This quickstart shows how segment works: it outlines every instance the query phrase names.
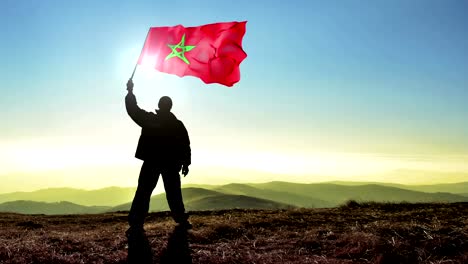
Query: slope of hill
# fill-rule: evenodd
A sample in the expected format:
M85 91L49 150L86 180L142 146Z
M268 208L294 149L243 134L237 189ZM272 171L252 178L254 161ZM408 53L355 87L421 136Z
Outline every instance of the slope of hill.
M183 188L182 191L184 201L188 202L199 199L212 196L222 195L223 194L217 191L200 188ZM165 194L161 194L158 196L164 197L165 200Z
M415 191L435 193L436 192L443 192L457 194L468 193L468 182L451 183L445 184L418 185L410 185L390 183L374 182L364 182L342 181L332 181L327 183L343 185L353 186L364 185L375 184L384 186L395 187Z
M220 195L206 197L188 202L186 205L187 210L196 211L210 210L233 209L270 209L268 210L277 209L290 209L295 207L287 204L279 203L274 201L263 199L242 195L236 195L222 194Z
M266 189L261 189L250 186L246 184L233 184L222 185L214 190L231 194L244 195L269 200L281 203L294 205L298 207L313 208L326 207L330 207L332 204L324 200L305 196L297 194L292 192L288 192L278 191Z
M290 206L312 208L334 207L351 199L359 201L394 202L406 201L411 202L459 202L468 201L468 195L465 190L464 195L438 192L434 193L423 192L406 189L406 185L391 184L392 186L373 184L338 182L340 184L325 183L307 184L284 182L268 182L270 183L250 184L202 185L207 188L197 188L193 187L183 188L184 201L188 210L204 210L238 208L261 208L265 209L286 208ZM100 212L98 208L87 208L86 206L104 206L109 205L110 211L120 211L129 210L134 194L134 188L126 188L111 187L97 190L80 190L68 188L58 188L41 190L27 193L21 192L0 195L0 202L16 200L27 200L39 202L53 202L66 201L77 206L84 206L80 209L76 208L72 210L67 208L57 209L49 209L51 205L27 203L23 202L7 204L3 208L16 212L39 213L49 214L54 213L93 213ZM152 196L150 211L164 211L169 210L164 193ZM453 188L451 184L437 185L434 190L445 188ZM466 183L460 183L456 186L462 186ZM428 189L428 186L419 187Z
M68 202L60 202L48 203L44 202L24 201L17 201L7 202L0 204L0 212L9 212L27 214L44 214L53 215L60 214L58 215L69 214L92 214L105 212L110 207L100 206L83 206Z
M200 188L209 190L213 190L217 188L222 185L203 184L184 184L183 183L182 188Z
M201 188L182 188L182 192L184 200L185 206L190 200L203 198L205 197L219 195L220 193L214 191L208 190ZM165 211L169 210L166 198L165 193L152 196L150 202L150 211ZM113 212L116 211L126 211L130 210L131 205L131 201L126 203L116 206L108 210Z
M459 182L461 183L445 184L423 185L404 185L402 188L419 191L426 192L447 192L457 194L464 193L468 192L468 182Z
M10 193L0 194L0 203L11 201L20 200L26 200L48 202L55 202L63 200L62 197L73 197L81 195L86 191L72 188L50 188L48 189L43 189L35 191L29 192L16 192Z
M303 184L283 182L269 182L271 183L255 184L249 184L252 186L257 188L278 191L291 192L308 197L326 200L334 205L338 205L348 200L352 199L360 201L393 202L405 201L408 202L459 202L468 201L465 196L447 193L426 193L402 189L394 187L384 186L374 184L354 186L348 186L333 184L321 183L323 184Z
M198 188L183 188L182 191L184 199L184 203L187 210L195 211L196 210L208 210L231 209L237 208L254 209L272 209L291 208L295 206L268 200L242 195L237 195L227 194L215 191ZM150 203L150 211L164 211L169 210L165 194L160 194L158 195L152 196ZM109 209L109 211L125 211L130 210L131 203L126 203Z
M399 188L403 188L410 185L399 184L397 183L378 182L369 182L351 181L331 181L327 182L320 183L322 184L333 184L349 186L357 186L373 184L384 186L394 187Z
M136 188L107 187L107 188L92 190L85 190L69 188L56 188L44 189L32 192L19 192L3 194L0 194L0 203L11 201L22 200L45 202L51 202L66 201L82 205L91 206L115 206L130 201L133 197Z

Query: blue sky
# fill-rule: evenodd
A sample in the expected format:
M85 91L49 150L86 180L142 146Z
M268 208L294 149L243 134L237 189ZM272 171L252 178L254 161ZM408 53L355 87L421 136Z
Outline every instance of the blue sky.
M135 79L135 91L142 106L149 110L155 107L159 96L169 93L174 99L174 111L188 126L195 149L222 149L227 152L234 151L298 154L312 152L329 152L388 155L468 155L468 34L466 13L468 3L462 0L438 1L242 1L8 1L3 1L0 13L1 36L0 49L0 76L2 83L0 135L3 143L12 145L33 141L39 146L51 138L68 138L56 144L65 148L75 141L130 146L135 146L139 131L129 120L123 107L124 86L131 73L149 27L178 25L193 26L222 21L248 21L244 44L248 57L241 65L241 81L232 88L215 85L206 85L196 78L180 78L159 73L137 72Z

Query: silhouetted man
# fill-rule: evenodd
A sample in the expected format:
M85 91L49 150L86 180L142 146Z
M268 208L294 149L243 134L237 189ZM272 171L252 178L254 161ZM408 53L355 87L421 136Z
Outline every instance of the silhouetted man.
M180 177L179 173L180 169L185 177L188 173L191 162L191 153L189 137L186 129L182 122L177 119L174 114L170 111L172 107L172 102L169 97L165 96L160 99L156 113L144 111L138 107L135 95L133 93L133 83L130 79L127 84L128 93L125 99L126 107L127 112L134 122L138 124L142 129L135 157L144 161L139 176L138 185L129 215L129 222L130 228L127 234L144 232L143 226L145 218L148 212L151 194L157 183L160 173L162 176L167 200L174 219L181 227L187 228L191 228L184 206L182 198Z

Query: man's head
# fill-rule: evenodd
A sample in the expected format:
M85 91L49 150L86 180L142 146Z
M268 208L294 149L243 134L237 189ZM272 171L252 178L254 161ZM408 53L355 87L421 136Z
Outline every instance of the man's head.
M160 98L158 105L160 111L165 112L169 112L171 110L172 106L172 102L171 98L167 96L164 96Z

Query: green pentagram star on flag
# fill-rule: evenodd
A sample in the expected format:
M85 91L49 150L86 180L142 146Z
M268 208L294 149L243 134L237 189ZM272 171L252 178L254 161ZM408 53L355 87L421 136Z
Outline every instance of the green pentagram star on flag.
M171 59L169 58L177 57L179 58L187 64L191 64L190 63L185 56L185 52L187 52L191 50L197 46L185 46L185 33L182 37L181 41L178 44L174 45L168 44L172 51L165 59L166 60Z

